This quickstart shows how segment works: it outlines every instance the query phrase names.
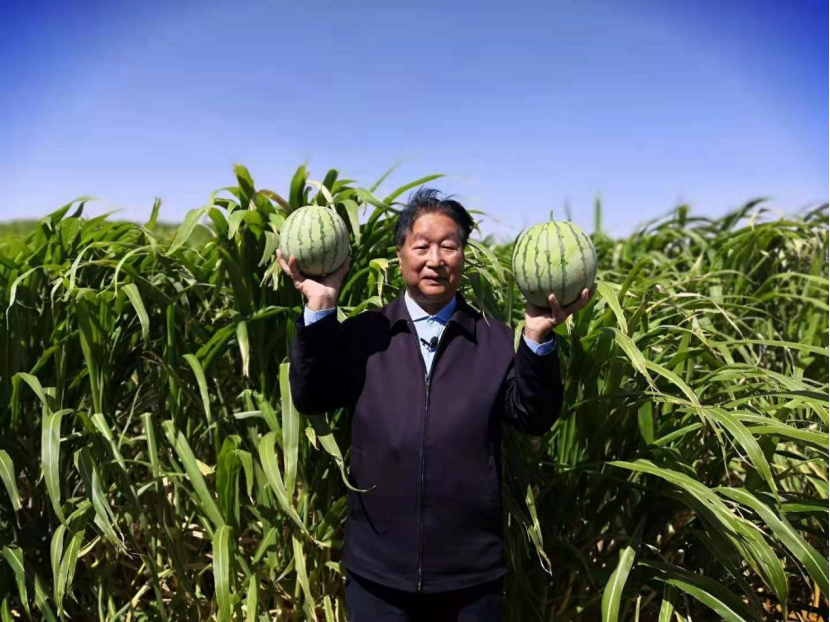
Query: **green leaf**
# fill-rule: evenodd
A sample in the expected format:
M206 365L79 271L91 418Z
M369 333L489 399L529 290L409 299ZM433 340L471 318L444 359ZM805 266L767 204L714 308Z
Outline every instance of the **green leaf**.
M692 596L711 609L727 622L745 622L753 620L759 622L764 622L759 613L751 610L734 594L717 582L704 576L692 573L681 568L660 562L644 560L637 564L648 567L656 571L656 578L678 588Z
M239 459L245 473L246 483L246 491L250 500L253 501L253 488L255 481L255 473L253 463L253 458L250 452L237 449L236 454Z
M250 352L250 347L248 335L247 325L243 320L237 324L237 341L239 346L242 363L242 373L244 377L249 377Z
M29 610L29 593L26 587L26 569L22 551L18 547L3 546L3 556L14 574L14 579L17 584L17 590L20 595L20 602L22 603L27 615L31 618L31 613Z
M0 606L0 621L5 622L14 622L11 611L9 603L9 597L4 597Z
M25 573L25 564L23 552L17 547L4 546L3 551L3 555L13 572L18 588L19 596L22 604L28 616L31 617Z
M16 293L19 286L30 274L37 270L43 269L43 266L37 266L26 271L14 280L11 286L9 294L9 303L6 310L6 323L8 328L9 316L9 311L14 304L16 297Z
M282 411L282 439L285 474L285 487L289 498L293 497L297 473L300 430L300 416L293 403L291 396L289 378L289 363L281 363L279 376Z
M300 541L295 534L292 534L292 541L294 556L295 567L297 574L297 579L300 584L305 597L308 609L311 613L312 620L317 620L315 611L316 607L307 574L306 569L305 555Z
M399 165L399 162L395 162L388 170L384 172L380 178L369 187L370 192L374 193L377 189L389 176Z
M236 447L239 439L238 435L225 438L217 460L216 477L216 487L220 509L226 521L237 526L239 519L239 475L241 464Z
M133 283L130 283L123 286L122 289L128 297L134 308L139 318L142 328L142 338L146 341L149 337L149 332L150 328L148 315L137 286Z
M196 378L200 393L208 425L212 425L212 421L209 396L208 391L206 378L202 367L198 359L192 354L185 354L184 357L190 366Z
M30 374L23 372L18 372L15 376L26 382L31 388L40 400L43 406L50 409L52 406L49 399L44 391L38 378Z
M59 593L59 574L61 558L63 554L63 549L64 539L67 529L66 524L61 524L55 529L50 542L50 558L53 575L53 590L56 595Z
M70 541L59 567L59 574L55 594L55 601L59 613L61 612L63 599L66 595L71 593L71 587L75 572L76 564L80 549L83 542L84 532L83 528L75 532Z
M158 216L162 202L162 200L158 197L156 197L153 205L151 211L151 215L149 219L144 226L148 231L154 231L156 227Z
M165 255L170 256L172 255L187 242L202 217L207 214L208 207L203 207L189 210L182 223L179 227L173 242Z
M256 549L252 558L252 563L257 564L269 547L273 546L276 542L278 533L277 528L271 527L266 532Z
M246 622L256 622L257 618L258 600L258 580L256 574L252 574L250 578L246 600Z
M252 199L255 192L254 183L249 171L245 166L238 164L234 164L234 172L236 176L240 193L240 204L243 209L246 210L251 199Z
M60 429L62 416L72 410L66 409L52 413L44 406L42 421L41 456L41 463L48 494L54 510L59 520L63 523L65 520L61 504L60 453Z
M303 165L298 168L293 177L290 184L289 203L292 212L297 209L306 205L305 188L306 187L307 173L305 165Z
M270 432L261 438L259 445L259 449L260 461L267 480L273 491L281 508L303 532L311 536L291 502L286 490L279 467L278 459L274 450L274 443L276 436L276 432Z
M621 461L610 461L606 464L631 470L655 475L677 486L686 492L694 503L694 508L706 516L710 517L718 524L731 534L738 536L737 519L722 500L707 486L685 474L669 469L657 466L649 460L639 459L633 462Z
M672 622L674 617L675 610L675 606L673 601L676 597L676 588L669 584L664 584L663 597L659 614L658 622Z
M91 454L90 447L83 447L78 454L78 465L87 494L94 508L96 517L96 523L102 530L109 541L119 550L126 552L126 548L116 532L117 528L116 519L102 486L98 467Z
M335 459L341 474L341 479L346 487L350 490L361 493L371 491L376 485L374 485L368 489L362 489L356 488L349 482L345 469L345 465L343 455L338 445L333 432L326 420L326 416L322 414L318 415L304 415L311 425L317 440L326 452Z
M653 381L648 371L648 362L643 354L637 347L634 341L628 336L615 327L604 327L600 330L613 334L616 342L628 357L635 369L646 378L647 382L653 387Z
M215 531L213 541L213 569L219 613L218 619L222 622L230 622L231 618L230 572L231 560L230 542L231 534L231 528L226 525L222 525Z
M619 616L620 602L625 584L635 561L640 538L646 519L641 519L630 542L619 551L619 560L617 565L604 589L601 608L603 622L616 622Z
M804 565L810 575L817 583L824 594L828 594L828 560L807 542L802 537L785 518L777 516L772 509L745 489L718 487L716 491L725 496L754 510L792 554Z
M83 255L92 245L90 244L82 249L75 258L67 274L69 278L69 283L63 298L64 301L68 300L69 295L76 287L76 275L83 257Z
M277 248L279 244L279 235L271 231L264 231L265 239L266 240L261 258L258 264L258 267L274 259Z
M0 450L0 476L5 486L11 502L12 506L16 512L22 509L16 482L16 473L12 459L5 450Z
M228 217L228 230L227 235L228 239L232 239L236 234L245 217L247 210L245 209L237 209Z
M525 503L530 514L531 520L530 525L526 526L527 531L533 543L540 561L547 572L551 573L551 563L544 549L543 538L540 523L538 519L532 487L528 483L525 496Z
M48 604L46 591L44 589L43 583L39 574L35 572L34 577L35 600L36 605L43 615L43 618L48 622L58 622L58 621Z
M620 305L616 286L606 282L597 280L596 282L597 292L606 303L615 315L621 331L628 336L628 328L624 313Z
M717 422L725 428L734 437L747 453L749 459L767 483L774 495L778 498L778 490L768 462L760 446L749 430L731 413L722 408L712 407L708 411Z
M217 528L223 526L225 522L217 505L210 493L196 461L195 457L190 446L182 433L176 431L172 421L164 421L162 426L169 443L175 450L190 480L198 499L200 508Z
M356 201L350 199L342 201L342 203L348 216L349 222L355 239L355 243L359 246L361 239L361 231L359 219L359 207Z

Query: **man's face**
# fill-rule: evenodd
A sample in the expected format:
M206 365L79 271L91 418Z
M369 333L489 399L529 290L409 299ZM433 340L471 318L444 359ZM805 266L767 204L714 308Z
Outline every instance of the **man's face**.
M452 218L440 213L426 213L417 218L402 247L396 249L403 278L408 290L417 303L443 306L453 298L459 287L464 268L464 251L458 225Z

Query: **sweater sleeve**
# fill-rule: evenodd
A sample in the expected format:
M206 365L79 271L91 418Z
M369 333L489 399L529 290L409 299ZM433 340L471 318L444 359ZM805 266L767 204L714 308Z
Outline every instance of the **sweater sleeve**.
M348 367L344 362L349 360L349 348L346 328L337 319L336 313L330 312L312 322L306 322L305 313L297 319L295 326L295 335L290 347L289 356L290 361L289 378L293 401L300 413L307 414L318 414L348 405L349 399L350 374Z
M563 399L563 386L560 373L559 357L554 353L543 355L535 354L524 339L520 339L518 349L515 354L502 388L503 418L516 429L533 436L541 436L551 429L554 423L561 415Z

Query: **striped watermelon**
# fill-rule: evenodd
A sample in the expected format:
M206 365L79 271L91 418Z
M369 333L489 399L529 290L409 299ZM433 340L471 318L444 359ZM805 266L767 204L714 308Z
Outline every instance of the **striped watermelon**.
M568 221L551 221L534 225L520 236L515 245L512 260L513 271L518 287L528 302L538 307L549 308L547 298L552 292L562 306L568 306L578 299L583 288L592 288L597 272L597 258L594 246L589 237L573 223Z
M350 252L348 230L341 217L331 208L313 205L308 205L292 212L285 221L280 231L279 246L286 261L292 254L296 257L299 270L306 276L322 276L330 274L341 266Z

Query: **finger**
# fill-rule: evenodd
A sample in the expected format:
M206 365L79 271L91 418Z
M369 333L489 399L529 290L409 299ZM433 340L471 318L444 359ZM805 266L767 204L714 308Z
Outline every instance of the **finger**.
M277 249L277 257L278 263L283 271L287 275L285 276L293 277L290 269L288 265L283 257L281 249Z
M292 278L298 286L301 285L305 278L300 271L297 265L297 261L296 257L292 254L289 258L288 264Z
M551 294L548 299L550 304L550 310L552 319L556 325L560 324L566 320L568 314L564 312L562 307L554 294Z
M556 294L550 294L548 298L550 309L553 314L557 313L561 307L555 295Z

